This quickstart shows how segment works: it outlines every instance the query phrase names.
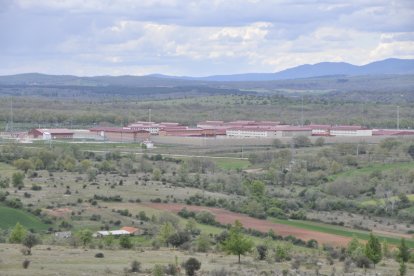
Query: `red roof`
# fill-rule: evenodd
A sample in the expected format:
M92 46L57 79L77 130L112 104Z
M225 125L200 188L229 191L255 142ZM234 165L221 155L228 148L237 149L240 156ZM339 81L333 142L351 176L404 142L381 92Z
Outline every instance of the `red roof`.
M41 133L49 133L53 135L54 134L71 134L75 133L71 130L67 129L34 129L37 131Z
M94 127L96 128L91 128L90 131L97 132L101 131L108 132L115 132L132 133L149 133L148 131L144 130L137 130L128 128L112 127Z
M333 126L332 125L331 130L361 130L366 129L361 126L357 125L341 125L337 126Z
M386 129L377 129L373 130L373 135L388 135L392 136L399 135L414 135L414 130L404 130Z
M123 227L120 229L128 232L131 234L135 233L136 232L140 230L138 228L125 226L126 227Z

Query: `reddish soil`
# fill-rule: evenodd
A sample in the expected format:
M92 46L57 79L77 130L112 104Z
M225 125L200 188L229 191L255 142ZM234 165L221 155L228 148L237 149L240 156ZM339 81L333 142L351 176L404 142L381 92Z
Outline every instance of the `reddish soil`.
M352 239L336 235L303 229L281 224L274 223L266 220L262 220L250 217L246 215L232 212L223 209L200 206L196 206L180 204L144 203L145 206L157 209L177 213L184 207L191 211L196 211L207 210L214 214L217 221L223 224L233 224L235 220L239 220L243 225L244 228L248 228L255 229L262 232L268 232L271 228L278 235L286 236L291 235L306 241L314 238L320 244L328 244L342 246L344 246Z
M45 212L52 216L57 217L64 217L71 214L72 210L68 208L61 208L57 209L53 209L53 210L48 209L44 209Z

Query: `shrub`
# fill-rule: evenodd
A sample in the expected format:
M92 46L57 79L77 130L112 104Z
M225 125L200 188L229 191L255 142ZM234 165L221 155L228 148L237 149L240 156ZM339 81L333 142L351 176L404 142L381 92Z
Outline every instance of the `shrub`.
M195 258L190 258L182 265L186 271L186 275L191 276L195 275L195 272L201 268L201 263Z
M22 266L25 270L26 269L29 267L30 263L30 261L26 259L22 262Z
M100 252L95 254L95 258L104 258L104 254Z
M258 255L259 260L264 260L266 259L267 251L268 249L266 245L260 245L256 246L256 248Z
M164 266L160 265L155 265L152 270L152 275L155 276L164 276L165 274L165 270Z
M215 217L211 212L206 211L202 211L198 213L197 213L195 217L196 221L199 221L197 222L207 224L211 225L215 225L216 224Z
M164 272L168 275L172 275L173 276L177 275L177 267L173 264L169 264L164 268Z
M133 247L130 237L128 235L124 235L120 237L119 243L121 247L125 249L129 249Z
M130 272L140 272L141 267L141 263L135 260L131 263L131 267Z
M354 260L356 264L359 268L370 268L372 266L373 262L366 256L359 256L355 258L354 259Z

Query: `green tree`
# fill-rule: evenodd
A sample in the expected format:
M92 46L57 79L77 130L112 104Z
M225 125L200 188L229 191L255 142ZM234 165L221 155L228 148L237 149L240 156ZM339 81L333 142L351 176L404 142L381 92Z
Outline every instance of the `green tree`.
M104 243L107 247L111 247L113 244L114 240L114 236L110 234L111 235L106 236L104 239Z
M22 243L27 234L27 230L18 222L13 229L10 234L9 238L9 242L12 243Z
M312 145L311 140L306 136L304 136L300 135L302 136L297 136L293 137L292 141L295 148L304 147L308 147Z
M402 238L399 246L398 247L399 251L397 255L397 258L399 261L406 262L409 260L410 254L409 250L407 246L404 238Z
M39 244L39 240L35 234L29 233L23 239L22 244L28 248L28 255L31 255L31 250L35 245Z
M127 235L122 235L120 238L119 243L121 247L121 248L128 249L132 248L133 245L132 244L130 237Z
M153 170L153 174L152 179L155 181L159 181L161 178L161 170L157 168L156 168L154 169Z
M363 246L356 237L352 237L354 238L349 242L347 246L347 250L346 251L349 256L352 256L354 252Z
M91 242L92 240L92 232L88 229L83 229L78 232L77 235L81 242L82 242L83 246L85 246Z
M243 227L241 223L237 220L236 219L235 225L230 228L228 237L223 243L223 250L230 254L238 255L238 262L240 265L240 261L241 255L247 254L245 253L250 252L253 246L253 242L242 233L243 229Z
M21 188L24 187L24 181L23 183L24 178L24 174L20 172L15 172L14 174L13 172L12 178L12 182L13 186L17 188Z
M26 174L29 169L34 169L34 165L32 161L27 159L19 159L15 161L14 160L13 164L15 167L19 169L24 171Z
M371 232L367 243L365 249L365 255L374 263L374 267L382 258L382 254L381 245L377 237L372 234L374 233Z
M160 228L158 235L158 240L162 243L166 244L168 247L168 239L171 235L175 233L175 229L174 228L170 222L165 222Z
M197 247L197 251L201 252L205 252L209 251L211 246L211 242L210 238L207 234L203 233L197 238L196 243Z

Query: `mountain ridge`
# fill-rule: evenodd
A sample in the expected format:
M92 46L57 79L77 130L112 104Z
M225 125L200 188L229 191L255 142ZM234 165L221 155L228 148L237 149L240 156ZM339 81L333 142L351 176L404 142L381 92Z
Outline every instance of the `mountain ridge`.
M27 73L12 75L0 76L0 84L7 85L74 85L97 86L120 85L133 86L138 84L151 86L156 85L162 86L199 84L206 84L210 82L246 82L301 79L331 76L389 75L414 74L414 59L404 59L390 58L380 61L376 61L360 66L344 62L322 62L314 64L305 64L283 70L273 73L252 73L221 75L214 75L203 77L179 76L173 76L161 74L152 74L140 76L129 75L113 76L95 76L89 77L85 76L65 75L53 75L38 73Z

